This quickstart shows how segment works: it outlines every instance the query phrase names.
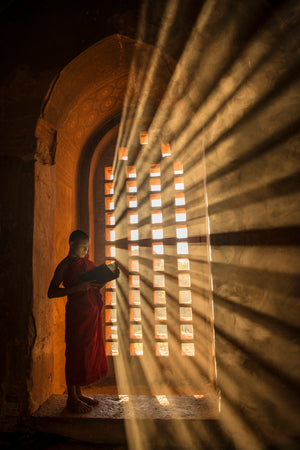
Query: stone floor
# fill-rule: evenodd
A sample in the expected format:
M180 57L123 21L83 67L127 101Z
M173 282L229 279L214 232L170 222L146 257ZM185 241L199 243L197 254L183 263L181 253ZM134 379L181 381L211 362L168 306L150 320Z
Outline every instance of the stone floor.
M136 396L97 394L95 397L99 400L99 404L86 414L77 414L69 412L66 408L66 395L52 395L24 424L27 429L50 436L56 435L56 438L51 437L49 445L39 447L47 450L75 448L82 449L90 449L89 445L97 445L92 448L127 450L127 439L126 430L133 425L144 430L155 430L152 439L159 441L153 443L155 449L164 448L183 448L178 446L175 431L182 422L186 423L188 428L197 430L203 421L208 422L203 419L216 419L219 414L219 400L217 396L208 395L182 396L156 395L157 396L141 395ZM162 435L166 436L164 445L162 446ZM14 447L2 447L6 448L26 448L18 445ZM60 437L68 440L60 442ZM54 438L55 445L51 446ZM29 446L30 450L34 448Z
M216 397L200 395L196 396L168 396L164 395L150 396L141 395L137 396L117 395L94 395L99 401L99 405L93 408L89 413L81 414L70 413L66 408L66 395L53 395L44 403L34 415L35 418L41 417L58 418L82 418L87 419L91 418L108 419L155 419L159 420L172 419L182 419L186 420L197 419L213 419L218 417L218 402Z

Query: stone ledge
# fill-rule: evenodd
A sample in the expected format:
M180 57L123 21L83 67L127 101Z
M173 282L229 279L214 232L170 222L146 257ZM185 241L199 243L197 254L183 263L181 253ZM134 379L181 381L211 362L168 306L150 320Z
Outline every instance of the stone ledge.
M150 426L154 424L156 429L171 435L179 421L187 421L193 429L200 421L210 419L217 419L219 415L219 399L218 395L202 396L151 396L99 395L94 396L99 400L99 405L93 408L91 412L84 414L70 413L66 408L66 396L60 395L52 395L28 420L27 426L39 431L57 434L88 442L114 444L126 444L126 437L125 424L129 422L136 422L138 426Z

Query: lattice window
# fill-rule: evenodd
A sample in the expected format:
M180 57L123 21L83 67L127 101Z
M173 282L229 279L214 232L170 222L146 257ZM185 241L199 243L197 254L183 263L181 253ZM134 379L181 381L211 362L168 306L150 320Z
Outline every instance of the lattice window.
M166 279L168 275L165 271L166 248L170 243L170 237L166 238L163 206L167 199L170 205L170 198L166 199L162 182L162 164L149 164L149 179L148 188L150 233L147 239L152 249L152 258L151 267L152 273L153 317L154 325L152 338L153 342L153 348L157 357L170 357L170 334L168 318L170 313L170 300L166 288ZM184 168L181 160L173 163L173 171L170 175L173 181L173 199L172 214L168 218L168 227L172 217L174 233L171 239L175 249L174 269L177 274L177 290L178 314L177 319L178 335L180 340L181 356L195 357L192 287L193 283L189 253L189 232L187 220ZM118 158L125 177L127 218L128 270L128 328L129 355L139 357L144 355L145 322L143 296L141 279L140 246L145 244L140 241L139 222L139 178L135 165L127 165L128 155L127 147L119 147ZM115 224L114 181L113 170L111 166L105 168L105 233L106 241L105 254L108 263L118 257L115 242ZM119 354L118 339L118 318L119 310L115 282L111 282L105 288L105 328L106 350L108 355L115 356ZM172 155L169 143L165 143L161 145L162 158ZM148 132L140 132L140 145L148 144Z

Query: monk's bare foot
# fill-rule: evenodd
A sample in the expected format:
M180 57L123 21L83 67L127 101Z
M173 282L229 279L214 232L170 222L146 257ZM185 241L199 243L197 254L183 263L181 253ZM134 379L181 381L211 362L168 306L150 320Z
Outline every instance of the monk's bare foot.
M80 400L88 405L93 406L95 406L99 404L99 401L96 399L92 397L81 394L79 397Z
M88 413L90 410L91 412L91 406L90 406L85 402L84 402L79 399L68 399L67 402L67 407L69 411L76 413Z

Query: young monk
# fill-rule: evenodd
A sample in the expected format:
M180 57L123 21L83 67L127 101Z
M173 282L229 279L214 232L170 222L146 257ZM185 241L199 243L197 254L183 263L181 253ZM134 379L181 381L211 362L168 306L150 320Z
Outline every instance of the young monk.
M95 281L89 281L81 282L78 275L97 266L87 257L90 241L89 236L81 230L76 230L71 233L69 240L69 252L66 258L59 263L49 286L48 297L53 298L67 296L65 332L66 352L66 360L65 371L68 394L67 407L73 412L83 413L91 411L91 407L99 403L96 399L82 394L81 387L90 384L107 375L108 367L105 351L102 326L102 311L103 303L102 296L99 289L105 285L100 285Z

